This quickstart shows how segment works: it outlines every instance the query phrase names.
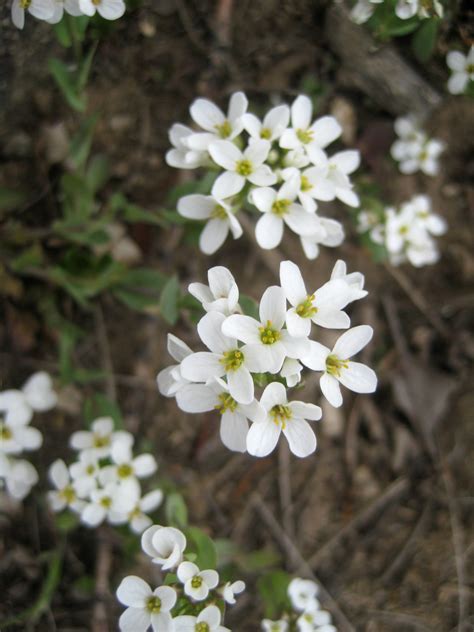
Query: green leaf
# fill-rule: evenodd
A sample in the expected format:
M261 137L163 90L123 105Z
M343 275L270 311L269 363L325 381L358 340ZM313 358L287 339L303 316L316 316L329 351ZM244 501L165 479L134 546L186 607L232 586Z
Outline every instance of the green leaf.
M215 171L209 171L199 180L191 180L185 183L176 186L171 189L168 195L167 202L170 206L175 206L180 198L186 195L194 193L209 194L217 174Z
M135 291L119 288L112 291L115 297L131 309L141 312L150 312L154 311L153 308L156 308L158 304L158 298Z
M10 263L10 267L16 272L20 273L26 269L39 267L43 262L44 253L39 243L36 243L30 247L25 249L21 254L13 259Z
M87 167L85 178L89 191L93 194L97 193L106 183L108 180L110 172L110 166L107 157L103 155L95 155L90 161Z
M83 166L86 162L89 155L93 137L93 133L98 119L98 114L95 113L85 119L78 132L72 140L70 148L70 156L76 168Z
M435 47L440 21L439 19L434 18L424 20L422 24L413 37L412 42L413 51L418 60L423 63L427 62L431 57Z
M290 580L289 575L282 571L278 570L259 578L257 582L257 587L264 605L265 611L265 616L271 619L279 618L283 612L291 610L291 605L287 594L287 590Z
M119 213L123 220L132 223L146 223L161 226L166 226L166 221L160 216L156 212L150 211L128 201L128 199L121 193L116 193L109 199L109 206L114 213Z
M180 290L178 280L176 276L174 276L168 280L162 291L159 304L160 312L163 318L171 325L175 324L178 318L179 312L179 304Z
M186 528L188 521L188 514L186 505L182 495L176 492L171 492L166 496L165 509L167 524L182 529Z
M20 206L24 204L27 198L26 194L23 192L3 187L0 187L0 215L4 212L14 210Z
M71 33L68 27L66 20L62 19L59 23L55 24L53 27L56 37L61 45L66 48L71 47L72 43Z
M48 63L48 67L57 85L70 106L74 109L80 112L84 112L86 108L86 101L85 96L80 94L77 88L76 79L76 73L68 68L65 64L58 59L54 58L51 58Z
M87 54L82 61L77 75L77 89L79 93L82 93L87 83L89 77L93 59L97 48L98 42L95 42L92 46Z
M136 289L138 287L145 288L159 292L163 289L167 282L167 277L157 270L152 268L136 268L127 270L123 278L123 286L131 286Z
M240 295L239 299L239 303L243 310L244 314L256 319L259 320L259 310L258 303L252 298L246 295Z
M67 533L71 531L76 528L79 524L79 517L75 514L69 511L65 511L55 516L55 521L57 529L63 533Z
M190 551L196 553L196 565L201 569L215 569L217 565L217 553L216 548L212 539L200 529L196 527L189 527L185 532L187 537Z
M83 412L84 418L88 426L96 419L99 417L111 417L114 421L114 427L116 430L124 428L124 420L120 409L116 402L113 401L101 394L96 393L94 395L86 399L84 403L84 410Z

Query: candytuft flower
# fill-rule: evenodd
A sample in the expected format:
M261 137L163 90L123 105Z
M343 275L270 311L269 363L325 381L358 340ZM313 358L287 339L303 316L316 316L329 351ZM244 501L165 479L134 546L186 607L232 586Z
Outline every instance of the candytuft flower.
M201 571L196 564L188 561L184 561L178 566L177 573L178 578L183 585L185 594L189 596L196 601L202 601L206 599L210 590L215 588L218 584L219 580L219 574L214 570L205 570Z
M452 72L448 82L448 90L450 93L455 95L464 93L470 82L474 81L474 45L471 46L466 56L458 51L451 51L447 54L446 61L448 66Z
M193 149L200 150L207 150L212 142L221 139L225 139L232 140L241 133L243 126L243 116L247 110L248 104L247 98L243 92L237 92L232 95L229 102L229 106L227 116L215 104L208 100L200 98L195 100L190 107L190 114L195 123L201 127L206 132L202 133L193 133L188 140L188 146Z
M175 528L171 527L165 527L158 525L153 525L144 532L141 539L141 545L144 552L152 558L152 562L161 566L162 570L166 571L176 567L181 563L184 551L187 543L186 538L182 532Z
M188 288L189 293L195 297L202 305L206 312L215 311L223 313L227 316L240 310L238 303L239 297L239 290L234 278L230 271L226 268L222 266L216 266L208 270L208 286L202 283L191 283Z
M38 19L45 20L52 18L55 11L55 8L53 0L13 0L11 7L11 16L13 24L20 29L24 29L25 17L25 12L27 12Z
M125 4L123 0L79 0L79 7L83 14L89 16L93 16L97 12L103 18L107 20L114 20L122 17L125 12L126 8Z
M120 632L133 632L146 631L151 625L153 632L174 632L174 625L170 612L177 600L176 590L168 586L161 586L152 591L149 585L142 579L136 576L129 576L123 579L116 592L118 600L127 608L121 616L119 622Z

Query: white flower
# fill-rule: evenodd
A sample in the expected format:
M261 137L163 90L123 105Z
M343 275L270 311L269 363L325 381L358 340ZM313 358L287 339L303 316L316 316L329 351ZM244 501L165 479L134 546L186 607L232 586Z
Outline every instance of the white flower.
M110 482L116 482L121 483L126 480L132 478L146 478L152 475L157 469L157 464L155 458L150 454L142 454L135 457L133 456L130 444L120 441L114 441L111 447L110 456L113 465L106 466L101 469L99 473L99 480L103 486Z
M20 390L11 390L0 392L0 453L13 454L19 454L24 450L35 450L42 445L42 436L39 430L28 425L32 417L32 409L28 404L24 395Z
M309 606L297 620L297 624L299 632L336 632L336 628L331 625L331 616L329 612L320 609L319 601L314 600L314 603Z
M252 191L251 196L252 202L263 215L257 222L255 235L258 243L263 249L271 249L277 247L282 239L285 224L298 235L311 235L319 230L319 221L316 216L308 212L300 205L294 202L299 189L299 178L292 177L289 181L284 182L278 191L268 187L257 188Z
M301 243L305 254L308 259L315 259L319 253L319 244L329 247L338 247L343 241L345 236L343 227L341 223L332 219L321 217L319 219L320 225L318 231L309 237L303 236L300 237Z
M55 24L59 23L62 19L65 10L69 14L76 17L82 15L82 13L79 7L79 0L54 0L54 12L51 18L47 19L46 21L51 24Z
M444 234L447 229L446 221L440 216L432 212L431 199L425 195L417 195L403 205L402 206L401 210L409 216L412 216L415 224L422 227L431 234L437 236Z
M114 423L112 418L108 417L103 417L95 420L91 426L91 431L79 431L72 434L70 440L70 446L76 450L93 450L98 458L104 458L110 454L112 443L118 441L122 442L131 446L133 443L133 437L130 433L123 431L114 431Z
M259 402L267 412L266 418L262 421L253 423L247 436L247 450L252 455L261 457L266 456L276 447L281 431L285 435L291 451L298 457L305 457L316 450L316 437L306 419L319 420L322 414L321 408L315 405L298 401L288 402L285 386L278 382L273 382L266 387Z
M76 482L71 480L70 473L64 461L58 459L49 467L49 477L56 490L48 492L48 501L53 511L58 512L62 511L66 508L70 508L74 511L79 513L84 509L85 505L84 501L80 500L80 494Z
M127 515L133 508L136 496L136 480L132 480L122 482L120 485L114 482L107 483L103 489L95 489L90 492L90 502L88 502L81 512L81 521L91 527L96 527L106 519L112 519L111 521L115 522L119 521L119 514Z
M279 143L282 148L292 150L303 146L307 152L310 147L313 151L312 155L314 158L317 154L322 157L325 155L322 150L339 137L342 132L341 127L334 117L330 116L323 116L312 123L312 104L310 99L306 95L301 95L296 98L291 107L291 119L292 127L286 130L281 137Z
M152 525L152 520L147 514L157 509L161 504L163 500L163 493L160 489L156 489L149 492L137 500L135 505L127 517L131 530L137 534L141 534Z
M398 0L395 9L395 13L399 18L403 20L408 19L412 17L418 13L419 7L419 0Z
M221 621L221 613L218 607L214 605L210 605L203 609L197 617L186 615L179 616L174 619L175 628L175 632L231 632L228 629L220 625Z
M353 186L348 176L354 172L359 167L360 161L360 155L358 151L354 150L346 150L337 153L329 158L328 167L328 180L333 184L335 192L335 196L344 203L352 207L358 207L360 203L359 198L353 190Z
M191 194L181 198L178 203L178 213L184 217L195 220L207 220L206 224L200 236L199 243L199 247L203 253L209 255L213 254L222 246L230 231L234 239L240 238L243 231L230 202L222 199L217 199L211 195ZM230 189L228 195L232 197L233 193Z
M293 387L301 381L301 372L303 367L298 360L290 358L286 358L283 364L282 368L280 372L281 377L285 378L288 388Z
M37 483L39 478L36 470L32 464L27 460L10 458L0 452L0 489L5 487L8 494L18 500L23 500L29 493L32 487Z
M181 363L184 358L193 353L187 344L172 334L168 334L167 339L167 347L168 353L179 363L170 366L160 371L157 377L157 382L158 388L161 394L167 397L174 397L179 390L181 388L189 382L181 375Z
M47 20L52 17L55 9L53 0L28 0L26 3L25 0L13 0L11 7L11 16L13 24L20 29L24 29L25 15L25 11L27 11L36 18L42 20Z
M185 412L194 413L201 413L215 410L221 414L220 435L223 444L232 451L245 452L246 448L246 439L249 427L248 420L257 421L265 418L265 410L255 398L250 404L239 404L229 393L228 386L220 379L215 379L206 384L190 384L186 386L177 393L176 398L178 407Z
M365 278L363 274L359 272L353 272L348 274L346 263L342 260L337 260L331 273L331 280L340 279L346 282L351 291L351 297L350 301L358 300L365 297L369 293L364 289Z
M370 393L375 391L377 384L377 378L373 370L365 365L349 359L369 343L373 335L373 328L364 324L350 329L340 336L332 350L317 342L311 340L309 353L301 360L304 365L313 370L324 372L320 379L320 386L323 394L332 406L339 407L343 403L339 383L351 390L358 393Z
M206 599L210 590L214 589L218 584L219 580L219 574L214 570L205 570L201 571L193 562L185 561L178 566L177 573L178 578L183 585L185 594L189 596L196 601L202 601Z
M265 632L288 632L289 628L287 620L283 620L273 621L268 619L264 619L261 623L262 623L262 630Z
M355 23L360 24L365 23L372 15L376 7L373 5L383 3L383 0L358 0L354 6L351 11L351 18Z
M123 0L79 0L79 6L81 11L84 15L91 16L98 12L101 17L108 20L114 20L122 17L125 12L126 8L125 4Z
M127 607L126 611L120 616L119 625L121 632L145 632L151 627L154 632L174 632L174 625L170 612L176 603L177 597L176 591L168 586L160 586L153 591L144 580L136 576L129 576L123 579L116 592L118 600Z
M297 359L305 352L308 342L306 338L296 338L291 336L288 331L283 329L286 315L286 300L282 289L277 286L270 286L264 293L260 302L259 310L260 322L249 316L235 314L228 317L222 325L222 332L227 336L235 338L246 344L242 349L246 359L247 366L251 372L261 372L278 373L281 369L286 356Z
M288 594L293 608L299 611L303 611L306 610L314 604L319 591L319 587L315 581L298 578L293 578L288 586Z
M198 151L189 148L188 141L195 133L191 128L181 124L173 124L169 131L169 139L174 148L167 151L165 158L167 164L173 167L183 169L195 169L209 163L209 159L207 151Z
M284 167L289 168L303 169L303 168L308 166L311 162L309 157L303 146L287 151L283 158L283 163Z
M39 412L47 411L53 408L57 403L57 396L53 389L52 379L48 373L41 371L32 375L23 386L22 390L27 402L34 411Z
M184 551L187 543L184 534L176 528L170 527L164 527L157 525L153 525L147 529L142 535L141 544L143 551L152 558L152 562L161 566L163 571L169 570L178 566L182 560Z
M226 268L222 266L216 266L208 270L208 286L202 283L195 282L190 284L188 288L189 293L195 297L202 305L206 312L216 311L228 315L240 310L238 303L239 297L239 290L234 278L230 271Z
M315 292L311 294L307 292L304 281L298 266L290 261L285 261L280 263L280 283L286 298L292 306L286 313L286 322L289 333L296 337L308 337L311 331L311 322L323 327L333 329L343 329L350 327L350 318L342 309L348 304L351 294L348 284L342 279L330 280Z
M222 590L223 597L225 602L231 605L236 603L235 595L242 593L245 589L245 582L239 580L232 583L228 581L224 586Z
M72 479L80 497L84 497L90 494L91 491L97 487L97 481L100 468L97 456L93 450L86 450L81 452L80 452L78 461L70 465L69 470Z
M438 158L444 150L445 146L442 142L436 139L429 139L419 126L415 118L410 117L406 118L400 118L395 121L395 130L399 136L399 140L395 141L390 150L393 158L399 162L399 166L401 173L410 174L420 170L427 175L436 175L439 170Z
M298 169L294 167L289 167L281 172L282 177L286 180L296 177L299 184L297 195L299 200L306 211L313 213L317 208L317 204L315 200L330 201L335 198L335 188L328 178L328 161L325 159L320 165L310 167L302 172Z
M462 94L468 86L469 82L474 81L474 46L471 46L467 55L463 55L460 51L450 51L447 56L446 60L448 66L452 72L448 82L448 91L452 94Z
M248 103L246 96L241 92L237 92L232 95L229 102L227 117L215 104L208 100L200 98L195 100L190 108L190 114L193 119L202 129L207 130L203 133L195 133L187 139L187 143L190 148L196 150L207 150L212 142L219 139L225 139L232 140L241 133L243 126L242 118L247 109Z
M218 199L224 199L241 191L247 181L257 186L270 186L276 182L276 178L269 166L264 164L270 149L270 142L262 139L255 140L251 139L247 148L242 153L232 142L223 140L212 142L209 147L209 151L214 161L226 170L215 181L212 190L212 195Z
M197 327L199 336L205 345L209 348L211 352L198 352L190 355L183 360L181 367L182 375L191 382L205 382L217 377L226 376L230 394L234 400L242 404L250 404L254 398L254 384L250 372L244 348L238 348L237 339L222 334L222 326L227 317L219 312L208 312L199 322Z
M267 112L262 122L254 115L250 113L243 114L242 122L245 129L252 138L260 138L271 141L278 140L289 124L290 112L289 108L286 104L277 106Z

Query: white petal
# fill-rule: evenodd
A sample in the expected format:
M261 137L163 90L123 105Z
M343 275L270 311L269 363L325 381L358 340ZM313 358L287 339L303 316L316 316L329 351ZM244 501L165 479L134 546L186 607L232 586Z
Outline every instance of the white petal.
M161 586L154 590L154 594L161 599L161 605L163 610L168 611L172 609L176 603L177 599L177 595L176 591L172 588L168 586Z
M245 417L237 411L235 412L226 411L222 416L220 427L220 436L224 445L231 450L239 452L246 452L246 440L248 429L248 423Z
M210 605L205 608L198 616L197 621L199 623L203 622L208 624L212 632L220 624L221 620L221 615L220 611L218 607L214 605Z
M218 140L209 145L209 152L213 160L219 165L225 169L234 172L237 162L243 159L243 155L233 142L223 140Z
M185 412L194 413L200 413L214 410L219 401L215 393L210 387L203 384L189 384L180 389L176 395L176 399L178 407Z
M301 146L301 143L296 134L295 130L290 128L285 130L282 134L280 138L279 143L280 147L287 149L295 149Z
M340 336L335 345L333 351L333 353L342 359L348 359L357 353L369 343L373 336L373 328L367 325L360 325L349 330Z
M321 148L324 148L338 138L342 132L342 128L334 117L330 116L325 116L318 119L311 127L314 134L313 139L314 144Z
M168 334L167 339L167 350L174 360L181 362L186 356L191 354L192 352L189 346L177 337L172 334Z
M371 393L376 390L377 382L377 378L375 372L369 367L360 363L350 361L347 369L342 370L338 380L347 388L358 393Z
M351 323L348 315L344 312L337 309L325 308L321 308L312 318L314 323L322 327L330 329L348 329Z
M34 411L43 412L49 410L55 406L57 402L57 396L53 389L53 383L49 374L43 371L34 374L29 378L22 388L22 390L28 403Z
M59 490L63 489L69 482L70 478L68 469L66 465L63 460L57 459L51 466L49 470L49 477L51 481L55 486Z
M235 285L235 280L232 274L226 267L220 266L215 266L208 271L208 275L209 287L214 298L219 298L228 297L232 289Z
M288 126L290 118L290 108L285 104L273 108L266 114L263 123L263 128L272 130L271 141L279 138L283 132Z
M337 380L332 376L326 373L321 376L320 383L320 387L323 394L330 404L336 408L342 406L342 397L339 384Z
M245 130L247 131L252 138L260 138L260 133L262 128L262 124L258 118L253 114L247 113L243 115L241 120Z
M198 333L203 343L215 354L221 354L225 351L233 349L237 346L236 339L226 336L222 332L222 324L226 318L225 315L219 312L209 312L200 320L197 327Z
M224 124L225 118L223 113L215 104L208 100L200 98L195 100L190 107L190 113L193 120L202 128L211 132L216 132L216 126Z
M275 184L277 180L276 176L268 165L260 165L248 176L248 180L252 183L259 187L264 187L269 186Z
M284 223L280 217L272 213L266 213L257 222L255 234L257 242L262 249L273 249L279 245L283 237Z
M211 255L215 253L223 244L229 232L229 221L218 218L214 218L208 222L201 233L199 241L199 247L204 254Z
M271 146L270 142L268 140L260 139L257 140L251 139L249 144L244 153L245 158L250 161L255 168L262 164L266 159L270 150Z
M287 312L286 319L287 328L290 335L294 337L308 337L311 331L311 318L303 318L299 316L296 312L294 307Z
M461 52L457 51L450 51L447 55L446 60L447 66L452 70L460 72L464 71L466 66L467 61L465 56Z
M272 452L276 445L281 431L280 425L276 424L272 420L268 419L265 421L257 423L253 423L247 435L247 450L252 456L262 457L266 456Z
M227 379L230 395L238 402L242 404L250 404L254 398L254 384L253 379L248 370L242 365L238 370L227 372Z
M286 297L290 304L295 307L307 298L307 293L304 281L299 267L291 261L284 261L280 263L280 282Z
M241 341L247 344L251 344L260 343L259 331L260 323L253 318L245 315L234 314L226 318L222 326L222 332L226 335Z
M34 0L29 6L28 10L32 15L38 19L42 20L46 20L53 16L54 10L54 6L52 0Z
M11 11L11 15L12 21L15 26L20 29L24 29L25 17L25 13L24 9L20 5L20 0L14 0L12 4Z
M217 199L222 200L237 194L241 191L245 184L245 178L231 171L228 171L221 174L216 180L212 188L212 195Z
M141 608L132 608L130 607L122 614L119 620L119 628L121 632L146 632L150 625L151 617L149 612Z
M316 450L316 437L313 430L305 420L296 418L292 418L286 423L286 427L283 429L283 433L287 438L291 452L297 457L304 458Z
M219 577L218 573L214 570L210 569L211 570L204 570L200 572L200 575L208 587L211 589L215 588L219 582ZM220 621L220 614L219 619Z
M43 442L43 438L41 432L35 428L27 426L23 427L19 427L15 430L14 435L15 441L19 443L23 448L23 449L28 451L37 449L41 446Z
M179 566L177 570L177 576L181 583L184 583L199 573L199 568L194 563L187 561L183 561Z
M144 580L137 576L132 575L124 578L120 584L116 592L117 598L123 605L139 608L144 607L146 603L146 599L152 595L152 591L149 585Z
M110 20L114 20L119 18L123 16L125 12L126 7L123 0L102 0L101 4L98 5L97 9L100 15L105 19Z
M148 477L152 475L157 469L157 464L155 458L150 454L142 454L133 459L133 464L135 475L140 478L144 477Z
M360 203L359 196L351 189L347 188L337 187L336 190L336 195L339 200L348 205L354 208L359 207Z
M213 197L199 194L191 194L179 199L177 209L179 214L187 218L199 220L208 219L218 204Z
M246 365L251 372L268 372L274 374L280 371L285 358L286 353L285 348L281 342L269 345L260 344L254 344L246 345L243 349L246 361Z
M304 419L311 420L317 420L321 419L322 415L322 410L319 406L309 403L298 401L293 401L288 404L294 416Z
M301 95L296 98L291 107L291 117L293 128L305 130L311 125L312 111L313 110L311 100L305 95Z
M308 236L313 236L320 228L320 221L318 217L306 211L300 206L296 204L290 205L289 212L284 217L284 221L292 231L299 235Z
M265 389L262 394L260 401L261 405L269 412L272 408L277 405L287 405L287 396L285 387L279 382L271 382Z
M254 189L251 193L251 200L253 204L257 207L257 209L263 213L267 213L270 212L277 195L275 190L269 187L263 187Z
M151 613L151 621L153 632L175 632L175 628L172 617L169 612L162 612L158 613Z
M330 163L333 164L345 174L350 174L358 168L360 164L360 152L356 150L345 150L337 153L330 158Z
M452 94L462 94L465 90L467 86L469 79L469 75L465 72L456 72L451 75L448 81L448 91Z
M283 326L285 322L286 310L286 301L284 293L281 287L277 286L271 286L267 288L262 296L259 307L259 313L262 324L271 323L271 327L279 331Z

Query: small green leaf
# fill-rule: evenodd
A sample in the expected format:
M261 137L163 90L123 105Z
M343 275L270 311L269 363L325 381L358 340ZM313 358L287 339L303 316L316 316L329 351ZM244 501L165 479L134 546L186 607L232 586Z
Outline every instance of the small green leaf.
M176 276L174 276L168 280L162 291L159 303L160 312L163 318L171 325L175 324L178 318L179 312L178 303L179 305L180 290L178 280Z
M109 177L110 167L107 157L103 155L95 155L90 161L87 167L85 178L89 191L93 194L97 193L106 183Z
M25 249L21 254L13 259L10 263L10 267L16 272L20 273L26 269L39 267L42 263L44 254L42 249L39 243L36 243L30 247Z
M196 562L195 562L200 569L215 569L217 564L217 555L216 548L212 539L200 529L196 527L191 527L186 530L190 551L196 553Z
M82 93L87 83L89 76L92 64L93 59L97 48L98 42L95 42L92 46L87 54L83 59L80 66L77 77L77 89L79 93Z
M290 580L289 575L282 571L278 570L259 578L257 582L257 587L264 605L265 611L265 616L271 619L279 617L283 611L291 611L291 605L287 594L287 590Z
M56 526L58 530L64 533L68 533L74 529L79 525L79 519L77 515L69 511L65 511L55 516L55 520Z
M242 308L244 314L256 319L259 320L259 310L258 303L252 298L246 295L240 295L239 299L239 303Z
M76 81L76 73L68 68L65 64L58 59L54 58L51 58L48 63L49 69L57 85L70 106L74 109L80 112L84 112L86 107L86 97L78 92Z
M165 505L165 512L167 524L182 529L186 528L188 521L188 514L186 505L183 496L175 491L167 495Z
M98 119L98 114L95 113L84 120L78 132L72 140L70 148L70 156L76 167L78 168L84 165L88 158L92 142L94 129Z
M96 393L91 397L87 398L84 403L84 418L88 426L96 419L100 417L111 417L114 421L114 427L116 430L124 428L124 420L119 406L113 401L101 394Z
M61 45L66 48L71 47L72 41L71 34L67 24L67 21L63 19L53 27L56 37Z
M436 18L425 19L420 27L413 37L412 44L413 51L418 60L423 63L427 62L431 57L435 47L439 26L440 20Z

